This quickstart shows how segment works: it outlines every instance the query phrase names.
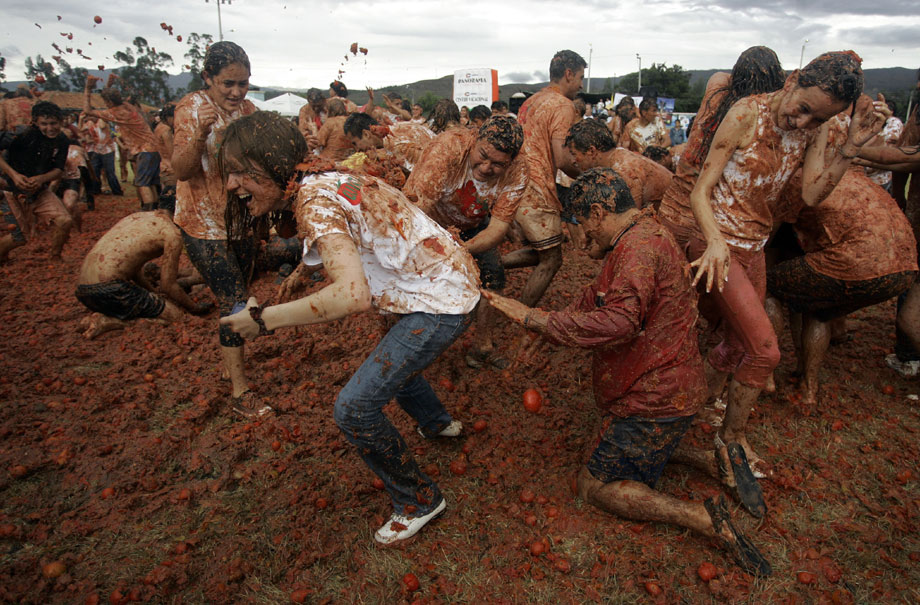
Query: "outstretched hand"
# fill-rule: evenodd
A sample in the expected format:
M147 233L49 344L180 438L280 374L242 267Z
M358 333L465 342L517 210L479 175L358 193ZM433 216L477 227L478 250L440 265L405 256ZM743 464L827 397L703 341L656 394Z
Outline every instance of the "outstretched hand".
M518 301L485 289L480 289L482 296L487 300L490 305L510 319L519 323L523 324L525 318L532 308Z
M250 297L244 309L232 315L224 317L220 319L220 325L226 325L234 332L247 339L251 339L259 336L259 327L249 312L249 308L259 306L256 297Z
M705 275L706 277L706 293L711 292L713 284L721 292L727 282L731 259L728 247L723 238L718 238L711 241L702 255L690 264L690 269L697 269L691 286L695 287Z

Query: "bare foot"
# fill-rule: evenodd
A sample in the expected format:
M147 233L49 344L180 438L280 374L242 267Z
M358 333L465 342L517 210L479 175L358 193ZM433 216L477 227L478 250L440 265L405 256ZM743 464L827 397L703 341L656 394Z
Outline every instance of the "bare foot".
M764 388L764 392L769 393L776 393L776 385L773 372L772 371L767 380Z
M743 448L747 457L748 463L756 479L760 479L772 477L773 472L770 464L753 451L745 436L740 436L732 440L739 443Z
M93 339L106 332L126 328L127 322L114 318L108 317L99 313L95 313L81 320L80 326L83 330L83 336L89 339Z

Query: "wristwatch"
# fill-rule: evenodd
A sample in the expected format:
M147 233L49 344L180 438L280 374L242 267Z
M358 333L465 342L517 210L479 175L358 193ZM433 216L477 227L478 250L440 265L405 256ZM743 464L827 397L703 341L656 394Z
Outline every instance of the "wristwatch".
M268 330L264 321L262 318L263 307L261 305L257 305L248 308L250 316L259 327L259 336L274 334L274 330Z

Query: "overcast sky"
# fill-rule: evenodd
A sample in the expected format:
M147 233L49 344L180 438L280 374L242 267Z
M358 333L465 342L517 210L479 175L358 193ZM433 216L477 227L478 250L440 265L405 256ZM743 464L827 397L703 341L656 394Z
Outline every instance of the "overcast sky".
M759 44L774 48L786 69L798 67L803 43L805 62L824 51L853 48L864 58L864 68L920 67L920 12L916 0L785 0L769 2L745 0L668 0L520 1L362 0L318 1L235 0L221 6L224 38L240 44L251 57L253 84L293 87L326 87L342 68L344 82L351 88L405 83L444 76L462 68L489 67L498 70L500 83L546 81L549 60L558 49L570 48L591 59L593 77L621 76L637 70L637 52L646 68L653 62L680 65L688 69L729 68L743 49ZM74 66L117 66L111 54L128 46L135 36L143 36L158 50L170 53L175 61L169 73L182 72L189 32L219 34L216 0L173 0L98 2L93 4L69 0L0 0L4 25L0 40L0 52L7 60L6 79L22 80L26 56L57 54L51 43L74 49L64 57ZM368 55L352 56L347 50L353 41L368 49ZM161 21L173 26L174 37L160 27ZM95 15L102 17L102 24L94 25ZM77 48L92 59L78 57ZM72 32L73 41L59 35Z

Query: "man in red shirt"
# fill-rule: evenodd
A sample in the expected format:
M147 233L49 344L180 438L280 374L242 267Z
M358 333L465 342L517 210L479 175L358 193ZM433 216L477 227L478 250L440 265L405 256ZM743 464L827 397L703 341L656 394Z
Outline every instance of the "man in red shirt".
M593 380L595 400L603 415L597 447L578 477L579 496L596 507L624 518L672 523L716 539L733 555L740 566L754 575L770 575L770 565L733 525L723 497L707 499L704 503L686 501L657 491L654 486L707 395L703 365L696 341L697 297L684 270L687 261L668 231L658 222L651 208L637 209L625 182L610 168L595 168L584 173L571 187L572 210L585 231L589 256L605 260L597 279L585 289L581 299L563 311L548 312L484 291L491 304L511 319L561 345L594 349Z
M550 64L550 85L527 99L518 111L518 119L524 130L524 152L528 160L530 180L515 218L529 243L528 247L510 253L502 259L506 269L536 266L523 289L520 299L525 305L532 306L539 301L562 263L561 245L563 240L561 216L562 207L556 192L556 171L560 169L573 178L579 174L565 145L565 139L571 126L581 118L572 101L581 89L586 63L581 56L570 50L556 52Z

